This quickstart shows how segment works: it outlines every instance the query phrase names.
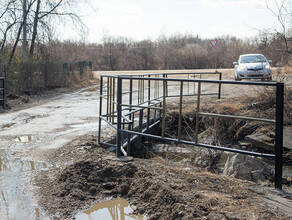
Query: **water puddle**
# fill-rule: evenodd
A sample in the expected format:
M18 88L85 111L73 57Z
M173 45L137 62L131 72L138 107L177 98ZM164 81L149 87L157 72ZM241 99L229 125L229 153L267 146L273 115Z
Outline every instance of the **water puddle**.
M29 196L22 194L23 186L23 178L27 177L22 175L30 171L39 170L48 168L50 165L44 162L40 162L27 160L21 160L20 158L6 157L2 156L0 159L0 219L5 219L9 220L16 219L40 219L44 216L41 211L37 206L33 204Z
M39 170L44 169L49 167L49 165L47 163L43 162L29 161L29 160L26 161L19 158L4 157L0 157L0 176L5 174L6 173L10 172L11 173L18 173L36 170Z
M107 201L102 202L94 204L91 208L80 213L75 216L76 220L85 220L94 219L113 220L132 220L134 219L139 220L146 219L142 216L137 216L129 214L133 211L126 200L121 198L118 198L118 199Z
M18 142L24 142L25 143L30 142L35 138L33 136L29 135L25 136L17 137L15 140Z

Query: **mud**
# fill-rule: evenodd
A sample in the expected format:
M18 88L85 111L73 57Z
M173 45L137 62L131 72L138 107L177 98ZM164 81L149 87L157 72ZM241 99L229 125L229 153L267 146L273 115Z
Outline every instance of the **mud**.
M34 177L38 189L36 193L39 197L39 205L46 214L54 219L71 219L83 210L89 209L96 201L103 201L113 198L124 198L129 202L134 210L134 214L144 215L149 219L212 219L216 218L223 219L249 219L253 218L264 219L290 219L277 211L263 207L262 202L263 194L252 189L258 185L250 182L226 177L209 172L205 169L193 165L186 161L168 161L160 157L155 157L151 159L142 159L136 158L131 162L121 162L115 159L115 155L96 145L96 138L88 136L70 143L67 147L54 152L61 157L65 156L64 160L70 157L72 159L78 157L78 161L68 165L60 164L53 169L41 171L41 175ZM80 153L69 153L73 149L77 149ZM51 159L56 160L53 153Z

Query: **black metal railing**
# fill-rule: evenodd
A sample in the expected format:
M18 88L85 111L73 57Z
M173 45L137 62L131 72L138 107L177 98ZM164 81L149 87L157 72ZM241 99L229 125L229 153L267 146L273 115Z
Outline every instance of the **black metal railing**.
M205 74L219 74L219 80L201 79L180 78L184 74L156 74L134 75L118 75L114 76L102 75L100 79L100 103L99 126L99 135L98 140L100 144L116 147L116 151L117 157L130 155L130 144L137 139L139 148L141 144L142 137L151 138L158 140L167 141L201 147L244 154L254 156L272 158L275 162L275 187L282 189L282 168L283 134L283 108L284 84L276 82L250 82L222 81L221 73L216 72L214 73L188 73L201 76ZM199 121L202 116L229 118L248 121L258 121L275 125L276 136L275 139L275 154L262 153L219 146L205 144L200 142L199 137ZM259 118L233 115L226 115L200 111L201 96L208 95L221 99L221 85L233 85L235 88L239 86L249 86L276 87L276 114L274 119ZM183 140L181 135L182 123L182 101L184 96L192 96L196 97L195 141ZM175 97L179 98L179 115L177 137L175 138L165 137L166 100ZM110 125L116 133L115 143L111 143L101 140L102 134L102 120ZM161 133L156 135L147 133L150 129L159 124L161 128ZM206 90L214 90L207 93L202 92L202 86L213 85ZM106 112L103 111L103 99L106 99ZM176 78L170 78L170 76L176 76Z

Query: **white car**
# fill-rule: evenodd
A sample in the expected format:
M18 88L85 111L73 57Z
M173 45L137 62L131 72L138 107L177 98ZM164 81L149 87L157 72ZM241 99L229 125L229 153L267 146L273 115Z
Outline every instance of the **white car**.
M260 54L245 54L239 56L238 62L234 62L233 64L235 65L234 76L235 80L248 79L260 79L264 80L265 79L269 81L272 80L272 73L270 63L273 61L265 59L264 55Z

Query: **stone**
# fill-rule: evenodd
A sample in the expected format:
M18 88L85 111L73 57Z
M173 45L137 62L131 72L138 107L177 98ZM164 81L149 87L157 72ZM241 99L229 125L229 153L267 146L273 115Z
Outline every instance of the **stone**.
M288 127L284 127L283 132L283 147L287 149L292 150L292 126Z
M273 139L268 136L264 134L260 133L254 133L256 134L252 134L245 137L244 140L251 143L254 147L261 148L270 152L274 152L274 144L270 142L274 142L271 140Z
M224 170L223 171L223 175L230 176L241 179L254 181L254 182L270 180L273 176L273 173L271 167L260 158L258 158L241 154L234 154L236 155L229 156L225 164Z

